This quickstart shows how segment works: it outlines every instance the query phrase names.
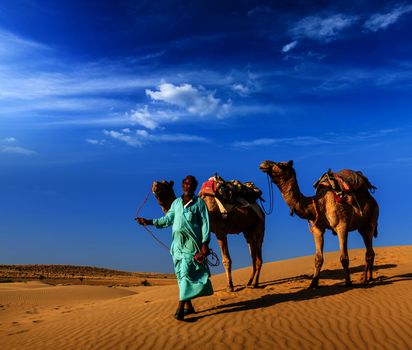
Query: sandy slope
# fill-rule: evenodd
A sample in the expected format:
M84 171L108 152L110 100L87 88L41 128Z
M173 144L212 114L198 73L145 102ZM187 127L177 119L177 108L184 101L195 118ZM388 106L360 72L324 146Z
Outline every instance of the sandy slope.
M412 349L412 246L376 248L375 282L367 287L356 285L352 288L344 287L342 281L343 276L337 252L326 254L319 290L306 290L312 270L313 256L265 264L262 273L262 288L250 289L240 286L247 280L249 269L242 269L234 272L236 291L232 294L225 291L225 277L221 275L214 276L213 281L216 292L213 296L195 300L194 305L198 312L187 318L188 322L178 322L172 316L177 304L177 286L162 286L123 288L110 288L102 286L48 286L37 282L0 284L0 349L276 349ZM364 250L350 250L352 278L355 283L359 281L363 263Z

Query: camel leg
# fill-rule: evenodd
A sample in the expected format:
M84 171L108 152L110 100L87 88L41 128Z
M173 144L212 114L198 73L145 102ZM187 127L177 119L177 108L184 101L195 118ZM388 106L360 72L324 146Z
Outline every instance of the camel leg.
M249 279L247 283L247 286L251 286L255 276L256 272L256 248L255 243L247 238L247 240L251 257L252 259L252 272ZM246 235L245 233L245 237L250 237Z
M340 250L341 254L340 259L344 272L345 276L345 285L349 287L349 286L353 285L352 284L350 277L349 267L348 246L347 248L348 242L348 232L346 228L337 230L339 240Z
M255 279L253 283L253 287L256 288L259 286L259 281L260 273L262 265L262 242L256 244L256 270Z
M257 232L255 236L256 244L256 263L255 261L256 266L256 270L255 279L253 283L253 287L256 288L259 286L259 279L263 261L262 258L262 248L264 236L264 223L263 225L259 225L256 232Z
M315 265L313 277L310 285L309 288L316 288L318 287L320 271L323 264L323 255L324 239L323 234L324 236L324 230L320 230L318 227L314 226L312 228L312 232L314 239L316 248L315 259Z
M221 250L222 256L222 262L225 269L227 280L227 291L233 292L233 284L231 274L231 263L232 265L231 258L229 252L228 246L227 237L226 235L222 235L217 238Z
M372 229L368 228L368 230L359 230L360 234L361 234L365 244L366 249L365 260L365 267L364 274L362 278L361 283L366 284L373 279L372 278L372 277L375 253L373 249L373 235L375 228Z

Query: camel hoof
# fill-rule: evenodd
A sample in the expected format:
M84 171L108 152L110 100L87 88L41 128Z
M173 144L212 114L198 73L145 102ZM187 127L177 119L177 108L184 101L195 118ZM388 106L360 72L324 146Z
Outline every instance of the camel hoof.
M233 286L227 286L226 291L229 292L233 292L234 290Z
M374 280L372 278L368 279L367 278L363 278L361 281L361 284L366 285L367 285Z
M314 289L319 288L318 284L319 280L317 279L313 279L309 287L307 288L310 289Z

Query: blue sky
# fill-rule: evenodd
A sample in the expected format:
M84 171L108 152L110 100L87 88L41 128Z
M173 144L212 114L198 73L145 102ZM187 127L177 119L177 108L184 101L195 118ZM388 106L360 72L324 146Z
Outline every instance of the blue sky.
M50 263L91 265L138 271L172 272L171 257L132 219L154 180L174 180L179 195L181 179L191 173L202 182L217 171L223 178L255 182L269 199L266 178L257 168L265 158L277 161L294 160L302 193L314 194L312 185L324 171L348 168L363 171L378 189L375 195L381 209L377 246L411 244L410 200L407 191L411 184L412 156L412 89L412 3L405 1L121 1L48 1L19 0L0 2L0 263ZM305 221L289 216L289 210L275 188L275 210L267 219L263 260L271 261L314 253L314 244ZM250 262L244 237L232 235L229 239L234 268L248 266ZM142 217L159 217L161 212L152 196L141 212ZM327 233L325 250L338 250L337 238ZM350 248L363 247L359 234L351 233L349 242ZM170 242L170 229L156 232L166 242ZM211 246L219 250L214 236Z

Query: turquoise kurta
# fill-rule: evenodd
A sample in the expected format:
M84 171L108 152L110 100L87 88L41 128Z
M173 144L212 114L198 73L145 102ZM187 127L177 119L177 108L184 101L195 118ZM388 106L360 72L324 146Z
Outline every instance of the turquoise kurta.
M209 279L210 273L207 263L200 264L194 261L194 255L201 250L202 244L210 241L209 222L208 211L205 202L200 198L194 196L191 202L184 207L182 197L177 198L172 204L171 207L165 216L158 219L153 219L154 227L161 228L172 226L172 232L173 238L170 251L172 257L180 291L180 301L213 294L213 289Z

